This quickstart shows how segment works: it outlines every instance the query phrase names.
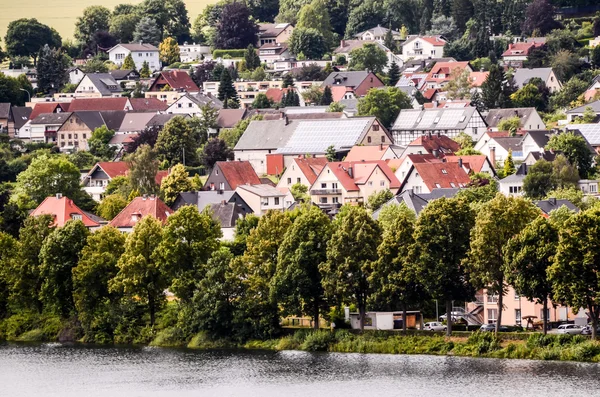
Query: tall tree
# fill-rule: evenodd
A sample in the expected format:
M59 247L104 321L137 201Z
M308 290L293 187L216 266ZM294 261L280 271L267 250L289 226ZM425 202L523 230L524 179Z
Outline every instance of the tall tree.
M38 85L38 89L46 93L54 93L59 91L68 81L68 75L67 70L70 64L69 58L57 49L50 49L48 45L45 45L39 53L39 58L37 66Z
M380 2L373 0L365 0L350 9L348 17L348 21L345 28L345 37L350 38L356 34L365 30L372 28L376 21L383 21L386 11L391 10L387 7L382 7ZM396 27L400 25L400 23L396 23ZM393 11L389 14L395 14Z
M162 199L168 206L172 205L180 192L188 192L193 190L189 175L185 168L182 164L176 164L170 171L169 175L162 179L161 186L160 185Z
M174 165L180 163L184 164L189 163L194 164L196 151L198 145L192 130L186 120L180 116L176 116L167 122L164 127L159 133L155 147L160 161L168 161L170 165Z
M509 239L517 235L532 221L539 215L539 209L532 203L522 198L507 197L499 192L496 197L482 206L477 215L474 227L471 231L471 241L469 254L465 261L465 265L470 275L471 279L478 288L486 288L489 294L498 296L498 311L496 323L496 332L498 332L502 323L503 299L507 288L504 269L505 255L505 247Z
M394 87L399 80L400 78L400 69L398 65L394 59L391 64L388 73L388 78L387 85L391 87Z
M79 261L81 251L85 245L89 232L81 220L70 220L63 227L55 229L45 240L40 251L40 275L42 282L40 293L40 297L45 309L55 314L65 317L74 311L72 270Z
M202 164L209 169L212 169L217 161L225 161L233 159L233 152L227 145L223 139L217 138L211 138L205 145L202 151L201 160Z
M136 152L129 155L125 158L130 170L127 176L131 187L140 194L154 194L159 190L156 181L156 175L158 171L158 162L155 151L148 145L144 144L139 147Z
M572 132L567 132L565 133L553 135L547 145L547 149L553 150L564 154L571 164L575 165L577 168L581 177L586 179L592 168L593 155L585 138Z
M154 20L149 17L145 16L140 20L136 26L133 36L133 40L136 42L142 42L151 44L156 46L160 43L162 35L161 31L157 24L155 20Z
M523 33L532 34L535 30L544 35L555 29L559 29L563 26L554 19L555 11L551 3L547 0L535 0L526 8L525 17L522 26Z
M92 133L92 136L89 138L88 143L90 153L105 160L109 161L114 159L116 148L109 145L110 141L114 135L114 131L109 129L105 125L95 129Z
M137 13L123 14L115 15L113 10L113 14L110 19L109 26L109 33L115 37L119 42L123 43L127 43L132 42L136 26L139 22L141 17Z
M36 65L38 54L43 47L47 45L51 48L59 48L61 45L61 37L55 30L39 22L35 19L19 19L9 23L6 34L5 39L6 50L7 54L13 57L17 56L32 57Z
M252 71L253 70L257 68L261 65L261 62L257 52L255 48L252 44L249 44L244 53L244 57L247 69Z
M509 84L502 69L496 65L492 65L485 81L483 82L481 87L482 91L482 99L483 103L487 109L503 108L510 107L510 93Z
M505 259L504 270L507 282L511 284L519 295L543 305L543 331L546 335L548 320L547 316L548 310L548 302L552 293L552 285L548 275L548 268L553 264L556 253L559 237L558 229L553 222L543 217L538 217L517 235L511 238L505 248Z
M326 248L332 232L330 219L319 209L313 206L309 206L301 208L301 213L296 219L285 235L278 251L278 260L274 276L271 282L271 296L280 304L287 315L311 315L314 329L319 329L319 314L321 310L326 308L321 274L319 270L319 265L327 260Z
M247 48L248 44L253 44L257 42L258 27L255 21L250 19L250 11L244 3L239 3L235 2L224 6L216 27L216 34L214 42L215 47L221 49L238 49Z
M471 0L453 0L451 10L451 15L455 22L459 32L464 32L466 28L467 22L473 17L474 13L473 4Z
M218 92L218 99L223 102L225 108L233 107L231 105L235 108L235 103L239 108L239 100L237 95L237 91L234 86L231 76L228 70L226 68L221 74L220 82Z
M90 6L85 8L82 16L78 17L75 26L75 39L82 43L86 43L90 41L92 37L96 32L103 31L109 31L110 25L110 19L111 13L109 9L103 6Z
M329 86L325 86L319 105L324 106L328 106L333 102L333 98L331 89Z
M132 53L129 53L125 58L122 65L121 69L124 70L136 70L136 66L132 56Z
M378 259L377 248L381 241L379 225L363 207L344 206L333 222L333 234L327 245L327 261L319 266L323 279L323 286L328 297L333 298L338 298L347 303L354 303L358 306L361 331L364 328L367 305L367 301L372 291L369 281L372 271L373 263Z
M351 60L349 66L350 70L367 70L374 73L381 73L388 63L388 59L384 50L372 43L368 43L359 48L352 50L350 54Z
M384 38L384 46L386 47L391 51L395 53L397 50L397 45L391 28L387 30L387 31Z
M97 214L102 218L110 221L115 217L127 206L128 202L127 198L120 194L107 194L102 200L97 209ZM129 196L130 192L126 195Z
M167 37L161 42L159 46L160 58L161 62L165 65L170 65L177 62L180 62L180 52L179 47L176 40L172 37Z
M279 0L249 0L247 3L251 14L254 19L258 21L265 22L273 22L276 16L279 11Z
M164 26L163 31L164 37L174 37L179 44L183 44L185 41L189 41L191 39L190 32L190 22L186 6L184 0L167 0L163 3L167 14L167 20Z
M448 94L448 98L454 100L467 100L471 98L471 92L472 88L470 78L470 73L467 69L460 70L458 67L451 72L451 80L447 83L446 87Z
M358 109L358 114L363 115L376 116L383 125L387 128L391 127L398 115L401 109L409 109L413 107L408 96L398 88L394 87L388 87L384 89L370 89L366 96L359 100Z
M327 48L334 45L334 37L330 20L330 16L328 10L326 2L323 0L313 0L308 4L304 5L300 10L298 17L298 21L295 28L304 28L317 30L324 37Z
M322 34L315 29L309 28L295 28L292 33L289 40L289 50L298 57L311 60L320 60L327 51L328 49L325 39Z
M162 223L152 216L145 216L135 226L132 233L127 236L124 252L117 263L118 273L109 283L109 293L121 293L130 299L140 300L147 308L151 326L155 325L155 316L157 311L165 301L164 290L171 284L168 276L157 257L157 249L160 245L162 236Z

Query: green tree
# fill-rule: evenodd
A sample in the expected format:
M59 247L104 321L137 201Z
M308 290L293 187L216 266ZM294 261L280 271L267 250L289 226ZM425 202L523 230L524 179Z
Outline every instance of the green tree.
M350 58L351 58L349 66L350 70L367 70L373 73L382 73L388 61L386 53L374 43L367 43L360 48L356 48L350 52Z
M333 234L327 245L327 261L321 264L319 268L322 274L323 286L326 292L326 296L339 299L343 302L356 304L359 312L361 330L364 329L364 323L367 301L372 291L369 281L372 271L373 263L378 259L377 248L381 241L381 232L378 224L364 208L356 206L344 206L333 222Z
M367 204L367 208L371 210L371 211L375 211L379 209L384 204L393 198L393 193L389 189L385 189L378 192L372 194L368 197Z
M206 270L205 266L212 253L219 248L219 238L223 236L219 225L208 212L199 213L196 206L192 205L183 207L167 218L167 223L164 229L162 241L158 247L156 253L159 260L158 266L166 272L172 283L169 289L180 299L185 303L191 302L197 282Z
M85 66L82 67L82 71L85 73L107 73L108 71L108 67L106 63L102 60L97 58L92 58L86 62Z
M411 246L410 259L412 264L414 277L422 281L425 291L432 297L446 302L447 328L447 335L450 336L452 331L452 301L470 301L474 296L475 292L462 261L468 253L470 240L470 231L474 223L475 212L463 201L458 199L440 198L429 203L420 214L415 226L414 237L415 243Z
M95 129L92 133L92 136L89 138L88 143L90 153L105 160L110 160L114 159L115 153L116 148L109 145L110 140L111 140L115 133L114 131L109 129L104 125Z
M580 135L570 132L552 135L546 147L546 148L554 151L561 152L566 156L570 163L576 166L582 178L587 178L592 168L593 153L589 148L587 141Z
M588 86L588 82L582 80L577 77L573 77L565 83L563 85L562 89L550 97L550 108L555 109L562 109L570 107L573 102L577 101L578 97L586 91Z
M319 105L324 106L328 106L333 102L333 98L331 89L329 86L325 86L324 91L323 89L323 94L319 103Z
M140 16L135 12L124 14L115 15L113 11L113 14L110 19L109 26L109 33L116 38L119 42L124 43L128 43L133 41L134 34L136 26L140 20Z
M84 9L82 16L78 17L75 26L75 39L82 43L86 43L90 41L95 33L102 31L109 32L111 11L107 8L102 6L91 6Z
M24 87L22 83L17 79L7 76L0 74L0 96L5 101L14 105L24 105L29 98L28 94L20 90L23 89L28 90L29 94L33 92L33 89L30 87Z
M523 182L523 190L526 196L535 199L545 197L547 193L556 187L556 182L554 179L552 163L546 161L542 159L529 168L529 170Z
M391 87L394 87L399 80L400 78L400 69L398 65L394 59L391 64L388 73L388 80L387 85ZM389 29L387 33L391 32Z
M330 20L330 16L328 11L326 2L323 0L313 0L308 4L304 5L300 10L298 17L298 21L295 28L306 29L314 29L322 35L325 41L326 46L330 47L334 45L334 37Z
M326 153L326 157L329 162L332 162L337 161L337 152L334 145L331 145L327 148Z
M39 53L39 58L37 66L38 85L38 89L45 93L54 92L58 92L68 81L68 75L67 70L70 64L69 58L57 49L50 49L46 44Z
M510 136L514 136L519 129L521 125L521 122L519 117L517 116L513 116L515 117L505 118L501 119L498 124L497 127L499 131L507 131L512 135Z
M230 104L230 101L237 103L237 107L239 107L239 100L237 95L237 91L234 86L231 76L228 70L226 68L221 74L219 87L218 92L218 99L224 103L224 107L228 108Z
M272 299L276 300L283 309L285 315L311 315L314 329L319 329L319 311L326 308L324 292L321 281L322 277L318 266L327 260L326 248L332 232L331 223L328 217L319 208L312 206L302 207L300 214L295 220L292 226L288 229L278 250L278 259L275 273L271 281L271 293Z
M249 44L244 53L244 57L246 65L246 68L251 71L255 69L261 65L261 62L257 52L255 48L252 44Z
M445 87L448 93L448 98L454 100L463 100L471 98L471 90L472 88L470 78L470 73L467 69L463 69L455 68L451 73L451 79Z
M326 112L333 113L339 113L343 112L346 106L337 102L334 102L330 103L328 108L326 111Z
M345 28L345 32L344 36L349 38L362 31L372 28L375 21L382 21L385 17L386 9L389 13L390 9L380 2L372 0L368 0L360 3L350 9L348 17L348 21ZM405 9L406 14L410 14L410 8ZM395 15L396 13L392 11L390 14Z
M51 48L59 48L61 45L61 37L55 30L39 22L35 19L23 19L11 21L8 25L5 38L6 51L9 56L13 57L20 56L34 58L34 65L36 65L39 52L47 45Z
M395 52L397 51L397 46L392 31L392 29L388 29L384 38L384 46L390 50L390 51Z
M282 88L294 87L294 79L292 74L290 72L283 77L282 84Z
M508 155L505 161L503 166L504 176L508 176L513 174L517 171L516 170L512 155L512 149L509 149Z
M273 102L263 93L258 93L251 105L253 109L267 109L272 107L273 106ZM281 105L284 106L286 105Z
M138 194L155 194L159 191L156 181L156 175L158 171L158 162L155 151L148 145L144 144L139 147L136 152L129 155L125 158L130 170L128 174L129 183L132 190L138 191Z
M482 102L486 109L505 108L510 107L510 97L511 93L510 86L502 69L496 65L492 65L486 79L482 84L481 88L482 92Z
M180 192L188 192L193 190L189 175L185 168L182 164L176 164L170 171L169 175L162 180L160 188L161 190L161 196L163 200L168 206L172 205Z
M114 328L114 320L110 319L111 308L117 305L119 296L109 292L109 281L115 277L118 271L117 264L119 259L123 253L126 239L124 234L110 226L105 226L88 236L86 243L81 252L78 264L72 269L73 295L74 304L85 333L85 340L89 342L100 341L113 341L112 332Z
M233 152L222 139L216 138L212 138L204 145L201 156L201 163L209 169L212 169L217 161L225 161L233 159Z
M359 99L358 108L358 114L362 116L376 116L381 123L387 128L391 127L399 114L401 109L411 109L412 105L408 96L402 91L395 87L388 87L384 89L373 89L369 90L366 96Z
M310 201L310 196L308 193L308 186L305 185L299 182L290 187L290 192L292 195L295 201L301 203L309 203Z
M577 117L573 122L572 120L572 124L589 124L594 123L597 117L596 113L591 106L587 106L584 110L582 117Z
M592 64L596 69L600 68L600 46L596 45L595 47L590 50L590 59Z
M142 42L151 44L157 46L161 42L162 33L157 24L156 21L149 17L145 16L146 17L141 18L135 28L133 36L133 40L136 42Z
M543 305L543 314L548 312L548 302L552 293L552 285L548 276L548 269L553 263L557 248L559 237L558 229L552 222L543 217L537 217L518 234L514 236L509 240L504 249L505 259L504 270L507 282L512 285L518 294L525 297L529 300ZM544 314L543 318L544 334L546 334L548 317Z
M221 12L220 17L216 25L216 34L214 40L214 47L220 49L236 49L247 48L248 44L253 44L257 42L258 27L255 21L250 18L250 12L245 3L235 3L225 4Z
M81 251L85 245L89 232L83 222L78 220L70 220L63 227L55 229L45 240L40 251L40 277L42 281L40 293L40 299L46 309L53 313L66 317L74 310L73 295L72 269L76 266L80 258Z
M141 68L139 73L141 78L147 78L151 76L151 73L148 62L146 61L144 61Z
M309 28L295 28L292 33L288 41L288 45L291 53L297 56L301 54L303 55L305 59L320 60L328 50L327 44L325 39L321 33L315 29Z
M515 107L534 107L539 110L544 109L546 105L542 94L537 87L533 84L527 84L510 96L510 97Z
M247 118L239 121L233 128L229 129L222 129L219 133L219 138L224 141L229 148L233 149L245 131L250 122L254 120L262 120L262 115L256 115L251 118Z
M600 311L599 291L600 281L600 262L599 258L600 252L600 236L597 232L597 226L600 222L600 210L596 207L572 216L562 225L559 235L559 241L554 262L548 270L548 275L552 284L554 302L564 302L572 308L586 308L592 323L592 340L597 337L598 318Z
M105 196L102 201L98 206L97 212L99 216L105 219L110 221L115 217L127 206L128 202L126 198L119 194L110 194Z
M9 312L9 302L10 296L9 281L10 277L9 272L14 267L13 263L18 255L18 242L13 236L5 232L0 232L0 315L3 319Z
M597 201L592 198L593 197L585 196L583 192L575 186L571 186L569 187L560 187L548 192L546 198L547 199L549 198L564 199L568 200L581 210L584 210L590 207Z
M522 198L507 197L499 192L496 197L482 206L477 215L474 227L471 231L471 237L470 250L465 261L465 265L475 286L479 288L486 288L489 294L498 295L498 312L496 326L496 333L502 323L503 297L507 288L504 267L505 258L504 249L509 239L518 234L532 221L539 215L539 209L532 203Z
M122 70L136 70L136 67L132 56L131 54L133 53L129 53L125 59L121 67Z
M177 115L167 122L162 130L159 132L155 147L159 160L163 161L167 160L170 165L174 165L180 163L193 163L195 154L198 147L198 139L195 139L193 132L185 118Z
M557 78L561 81L567 81L579 72L582 66L582 63L578 55L566 49L562 49L555 54L551 57L550 65L555 72Z
M171 37L167 37L161 42L159 46L160 58L161 62L165 65L170 65L177 62L180 62L180 52L179 47L175 38Z
M147 308L151 326L155 325L155 314L165 301L164 290L170 285L170 281L158 258L157 249L160 245L162 237L162 225L157 219L151 216L145 216L135 226L132 233L127 236L124 252L117 262L118 273L109 283L109 293L121 293L129 299L138 300Z

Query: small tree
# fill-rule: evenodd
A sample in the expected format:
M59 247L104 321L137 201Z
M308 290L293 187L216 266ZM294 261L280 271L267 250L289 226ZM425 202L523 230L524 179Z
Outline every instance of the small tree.
M282 84L282 88L294 87L294 79L292 74L290 72L283 77Z
M576 166L582 179L587 177L592 168L593 153L590 151L588 143L583 137L572 132L565 132L567 133L556 134L551 137L546 147L548 149L563 153L571 164Z
M512 149L509 149L508 155L505 161L504 162L503 168L504 174L505 177L514 174L516 171L512 155Z
M143 78L147 78L151 76L151 71L149 67L149 65L147 61L144 61L140 70L140 77Z
M107 220L112 220L117 215L127 206L128 202L122 195L118 194L111 194L104 197L102 201L98 206L97 212L99 216Z
M233 152L222 139L216 138L211 138L206 144L203 149L201 157L201 161L203 165L209 169L212 169L217 161L224 161L233 159Z
M332 162L337 161L337 152L334 145L331 145L327 148L326 153L326 157L329 162Z
M244 53L245 65L248 70L252 71L261 65L261 62L257 52L255 48L252 44L249 44Z
M326 85L323 91L323 94L319 103L319 105L324 106L329 106L333 101L332 92L330 87Z
M167 37L161 42L159 46L160 58L161 62L166 65L170 65L176 62L180 62L180 52L179 47L175 38L171 37Z
M169 175L162 180L160 188L161 196L163 200L168 206L172 205L180 192L188 192L193 190L189 175L182 164L176 164L170 171Z
M387 55L383 50L374 44L368 43L359 48L352 50L350 54L351 61L348 67L352 70L367 70L374 73L381 73L387 64L388 60Z
M239 101L238 96L229 72L227 69L226 69L221 72L220 82L218 92L218 99L224 103L224 107L226 108L230 107L230 101L236 102L239 108Z
M128 177L130 186L139 194L154 194L159 190L156 181L156 175L158 171L158 162L155 151L148 145L141 145L136 152L127 156L125 160L129 167Z
M359 100L358 107L358 114L362 116L376 116L381 123L387 128L392 126L398 115L401 109L412 109L411 101L407 95L397 87L388 87L384 89L372 89L368 91L367 95Z
M105 126L101 126L93 131L92 136L89 138L88 143L90 153L105 160L112 160L115 155L116 147L108 145L110 141L114 135L114 131L109 129Z
M262 93L257 94L257 95L252 103L252 108L257 109L263 109L270 108L273 106L273 102L263 93ZM286 105L282 103L282 107Z
M398 65L395 61L392 61L392 62L388 71L388 80L387 85L393 87L394 87L399 80L400 78L400 69ZM390 32L389 30L388 33Z
M385 189L378 192L374 193L369 196L367 202L367 208L373 211L378 210L384 204L393 198L393 193L389 189Z
M124 70L136 70L136 68L135 63L131 54L133 54L130 52L126 57L124 61L123 62L121 69Z
M515 117L505 118L501 119L497 126L498 130L501 131L507 131L513 136L515 135L521 124L520 118L517 116L513 116Z

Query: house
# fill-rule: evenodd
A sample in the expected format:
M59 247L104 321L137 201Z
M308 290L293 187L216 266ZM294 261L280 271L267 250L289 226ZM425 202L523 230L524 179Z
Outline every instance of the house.
M405 205L417 215L425 208L430 201L443 197L448 198L454 197L460 190L459 188L437 188L428 193L417 193L412 189L404 190L387 202L379 209L373 212L373 218L377 220L382 208L389 205Z
M188 115L166 114L156 114L146 123L146 128L152 127L161 129L164 128L165 124L169 122L172 118L177 117L181 117L186 118L190 117Z
M423 86L423 90L432 90L436 89L439 90L444 89L445 85L451 81L457 75L466 70L469 74L473 72L469 62L437 62L431 69L425 80L425 85Z
M125 97L119 97L109 98L76 98L69 104L69 111L128 111L133 109L129 98Z
M356 97L361 97L366 95L368 91L372 88L385 87L384 83L373 73L366 71L353 71L349 72L333 72L323 81L322 85L323 87L328 86L331 88L339 86L350 88Z
M411 59L418 59L439 58L444 56L444 48L446 41L440 36L414 36L409 38L402 44L402 54L401 56L404 61Z
M63 112L59 113L42 113L34 119L30 121L30 135L29 139L33 142L56 143L57 139L57 132L70 116L71 112ZM25 137L21 137L21 139L28 139Z
M212 54L210 46L193 43L194 44L188 44L186 41L183 45L179 45L180 55L180 61L183 63L187 63L198 62L207 59L212 58Z
M150 92L165 91L176 91L196 93L200 91L198 87L194 82L188 72L183 70L166 70L159 73L151 84L148 90Z
M398 145L406 145L413 141L420 136L439 133L455 139L461 132L467 133L474 141L478 141L487 128L484 119L475 107L467 107L465 108L425 109L421 110L411 109L405 109L401 110L392 127L392 134L394 139L394 143Z
M570 124L566 125L566 131L581 134L595 151L596 153L600 153L600 122L595 124Z
M102 97L121 97L123 92L123 91L119 83L115 80L111 74L107 73L87 73L82 79L75 90L75 97L95 98Z
M503 63L505 67L522 68L525 61L527 61L528 57L532 50L539 48L544 46L544 43L528 42L518 42L516 43L509 43L508 48L502 55Z
M390 30L379 25L375 27L356 34L353 36L359 40L368 41L376 41L383 45L386 36ZM401 40L401 35L399 31L391 30L392 35L393 39L397 42Z
M141 78L139 72L134 69L117 69L115 70L110 70L109 73L117 83L122 84L120 83L135 82Z
M491 131L498 131L498 125L503 120L511 119L515 117L519 117L519 129L528 130L539 130L544 128L545 124L536 109L532 107L527 108L518 108L496 109L490 109L485 119L485 121Z
M498 164L502 165L508 156L510 150L512 154L513 161L520 161L524 160L522 137L518 136L510 136L508 137L495 137L488 140L479 140L476 144L474 148L476 150L487 156L494 165Z
M451 155L460 150L460 145L455 141L449 138L448 136L440 134L430 134L429 134L418 137L407 145L406 148L401 155L401 157L412 154L428 154L433 155L434 158L441 158L447 155Z
M599 189L599 185L600 181L598 180L597 180L582 179L578 181L578 188L582 191L584 195L598 196L598 195L600 191Z
M8 132L10 138L19 138L20 132L30 119L31 114L33 109L30 107L17 107L15 106L11 108L13 121L12 123L13 127L11 131L10 128ZM30 133L30 130L28 130L27 137Z
M600 75L596 75L598 76L595 76L590 85L584 93L584 101L587 102L593 101L599 99L600 99Z
M250 112L246 109L219 109L219 111L216 122L218 128L212 133L218 134L221 129L226 129L233 128L239 122L249 116Z
M108 50L109 60L111 61L120 68L122 66L125 59L130 53L135 64L135 70L141 70L145 61L147 62L151 71L161 70L162 66L159 56L159 52L158 48L150 44L139 42L141 43L120 43Z
M355 161L359 161L386 160L391 159L398 158L398 156L392 145L385 145L381 144L379 145L357 146L353 146L349 153L346 155L345 160L350 162ZM403 148L396 147L397 151L402 152Z
M549 199L535 201L536 206L541 210L544 215L550 215L552 211L556 210L564 206L568 209L573 212L578 212L581 210L570 201L566 199L547 198Z
M82 180L83 190L91 196L96 201L101 201L107 186L113 178L120 176L126 176L129 171L129 165L124 161L118 161L114 162L97 162ZM162 180L168 173L168 171L159 171L155 177L155 181L160 187Z
M596 47L596 46L600 45L600 36L599 36L595 38L590 40L588 44L589 47L592 48Z
M8 133L9 131L9 123L13 122L13 118L11 108L11 104L9 103L3 102L5 103L0 103L0 133Z
M528 153L522 163L528 165L526 166L531 166L540 160L544 160L550 162L554 161L554 160L559 153L551 151L542 150L538 151L539 152L531 151Z
M388 60L386 65L383 69L384 72L387 72L389 66L392 62L396 62L399 67L403 67L404 61L400 56L394 54L394 52L386 47L378 41L356 40L341 40L339 45L333 52L334 56L335 56L334 60L337 61L341 58L345 58L348 63L351 59L351 54L353 50L361 48L368 44L372 44L374 45L386 53L386 56Z
M222 109L223 103L215 97L209 94L207 95L199 93L194 94L186 93L180 97L166 109L166 113L175 114L184 114L198 117L202 116L202 108L207 105L215 109Z
M218 203L210 204L206 207L209 211L213 219L218 222L221 228L222 236L221 240L228 241L233 241L235 237L236 225L237 221L245 218L245 216L251 212L245 211L243 207L233 202L227 202L223 201Z
M153 196L142 196L134 199L108 224L118 229L119 231L127 233L132 232L135 226L143 217L148 216L154 217L165 224L167 219L173 212L160 198Z
M149 112L153 113L158 112L162 112L167 111L168 105L162 101L154 98L130 98L131 110L135 112Z
M388 165L393 169L398 179L403 182L406 178L414 164L419 163L458 163L468 175L475 173L486 173L492 176L497 175L493 165L485 155L444 155L438 152L438 155L428 154L410 154L398 160L392 160L388 161Z
M235 196L239 196L251 208L255 215L260 216L264 215L267 211L272 210L284 211L292 205L294 201L290 192L285 193L281 191L269 184L241 184L236 187Z
M258 46L260 47L266 44L281 43L286 43L289 39L294 29L292 25L288 23L281 23L277 24L269 23L258 23L259 28L258 39Z
M281 191L289 190L294 185L298 183L308 187L312 186L323 168L328 162L327 158L323 157L311 157L299 156L293 159L291 164L286 168L279 181L276 187Z
M390 190L394 195L400 187L400 183L386 162L379 159L379 161L339 162L330 162L325 165L310 188L309 192L312 202L323 208L340 205L365 203L372 194L385 190Z
M258 53L261 63L264 63L268 65L273 65L277 61L288 59L292 56L288 48L286 43L268 43L263 45L258 49Z
M522 151L525 158L531 153L543 153L545 148L548 143L553 132L545 130L530 130L525 133L522 139Z
M540 78L545 84L548 89L552 93L559 91L562 87L562 83L558 79L555 74L552 68L521 68L515 70L513 76L513 82L517 88L521 88L526 85L534 78Z
M229 202L234 203L239 206L244 213L251 213L252 211L248 205L238 196L236 196L234 190L201 190L203 191L187 192L180 192L171 207L175 211L181 207L187 205L195 205L198 209L198 211L203 211L208 206L224 202L229 203Z
M31 105L33 106L32 111L30 115L30 120L34 119L38 116L43 113L56 113L65 112L69 110L71 104L63 102L38 102Z
M54 218L51 227L63 227L69 220L79 220L83 222L85 226L92 230L98 229L101 225L107 223L103 219L82 210L70 199L59 193L54 196L47 197L39 206L30 213L30 216L36 217L43 215L50 215Z
M239 185L257 185L262 183L250 162L246 161L217 161L214 166L204 185L206 190L235 191Z
M504 178L498 181L499 192L507 196L523 196L523 183L528 171L528 165L524 163L517 168L517 170L515 173Z
M432 162L414 163L404 179L401 186L400 191L408 190L412 190L416 193L431 193L433 190L443 188L461 188L465 187L471 182L468 173L463 167L462 159L458 158L458 162Z
M80 83L83 78L85 74L79 67L75 66L68 69L69 80L69 84L74 84L76 85Z
M123 120L121 124L117 130L114 131L118 134L124 134L139 133L145 130L149 122L156 116L154 113L146 112L137 113L131 112L127 112L124 116Z
M600 99L576 108L567 111L566 113L568 122L571 123L575 121L580 118L582 118L586 110L589 108L596 114L597 119L600 114Z
M403 329L403 311L391 312L369 312L371 311L365 313L363 328L366 330L399 330ZM415 329L420 327L423 323L423 317L420 311L406 311L406 324L408 329ZM358 312L348 312L346 320L350 325L352 329L361 329L360 318Z
M88 139L91 137L94 130L105 125L104 119L99 111L86 111L78 112L71 112L64 123L60 127L57 132L57 145L61 151L68 151L89 150L88 143Z

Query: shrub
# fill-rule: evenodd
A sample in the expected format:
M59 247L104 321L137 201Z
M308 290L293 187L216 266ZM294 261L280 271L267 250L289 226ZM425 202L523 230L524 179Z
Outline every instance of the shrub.
M228 59L233 58L243 58L245 53L245 49L227 49L229 50L222 49L218 49L213 51L213 58L217 59L218 58ZM227 55L230 58L226 58Z
M329 347L330 343L335 342L335 334L328 330L317 330L307 335L304 341L301 346L301 350L312 351L327 351Z
M170 347L174 347L185 346L186 342L185 337L181 329L177 327L170 327L172 328L167 328L159 332L150 344L151 346Z
M41 341L45 341L47 340L45 337L44 332L40 329L34 329L24 333L17 338L18 341L35 342Z

